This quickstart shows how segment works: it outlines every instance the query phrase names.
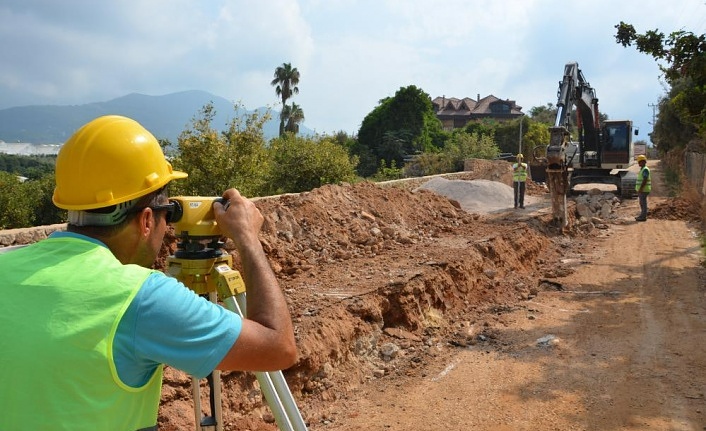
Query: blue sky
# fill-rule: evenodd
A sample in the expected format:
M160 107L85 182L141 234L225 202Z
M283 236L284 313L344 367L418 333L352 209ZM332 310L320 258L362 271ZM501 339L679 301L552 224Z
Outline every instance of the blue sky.
M679 29L701 34L706 32L706 0L604 0L582 1L528 0L217 0L200 1L184 0L4 0L0 5L0 109L28 105L71 105L105 101L134 92L150 95L160 95L187 90L204 90L252 109L262 106L280 109L271 81L276 67L288 61L301 72L300 93L291 100L304 108L306 126L318 133L357 132L364 117L385 97L392 96L400 87L415 85L430 95L462 98L491 95L513 100L527 112L533 107L556 102L556 91L566 63L576 61L599 98L599 109L613 119L632 119L644 140L651 129L653 105L665 93L657 63L650 57L615 43L615 27L621 20L634 25L639 33L656 28L666 33Z

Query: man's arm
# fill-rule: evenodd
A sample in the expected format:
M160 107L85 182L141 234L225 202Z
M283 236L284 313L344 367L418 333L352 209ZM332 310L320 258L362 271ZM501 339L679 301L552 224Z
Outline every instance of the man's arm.
M245 198L235 189L228 189L223 196L228 201L228 205L224 206L218 202L214 203L214 213L218 224L224 233L235 242L242 264L242 275L247 289L247 318L243 320L242 330L236 342L217 368L223 370L268 371L284 369L294 364L297 358L297 353L292 324L286 301L265 254L258 237L264 218L252 201Z

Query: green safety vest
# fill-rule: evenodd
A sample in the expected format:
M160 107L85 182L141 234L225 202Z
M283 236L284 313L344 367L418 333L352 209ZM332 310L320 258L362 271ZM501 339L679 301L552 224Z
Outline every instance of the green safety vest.
M1 293L0 324L3 334L0 338L0 430L41 430L132 431L156 426L161 391L162 369L161 364L145 385L137 388L126 385L118 377L113 357L113 343L118 323L151 270L134 265L122 265L106 247L78 238L59 237L47 239L26 247L0 255Z
M644 166L639 171L635 187L635 191L639 191L641 185L643 180L643 175L644 171L647 171L648 175L646 182L646 183L643 189L643 193L650 193L651 191L651 173L648 167Z
M513 182L525 182L527 178L527 164L525 163L520 163L518 166L518 163L514 163L516 164L513 164ZM519 169L517 169L518 167L519 165Z

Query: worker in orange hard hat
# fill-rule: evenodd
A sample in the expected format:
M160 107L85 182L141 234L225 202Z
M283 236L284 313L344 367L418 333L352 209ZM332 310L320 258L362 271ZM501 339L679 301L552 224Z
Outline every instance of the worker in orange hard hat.
M523 162L523 154L519 153L516 157L516 162L512 165L513 171L514 206L514 208L518 208L524 209L524 201L527 175L528 173L527 168L527 164Z
M647 198L651 190L651 173L647 165L647 157L644 155L637 155L637 161L640 168L636 182L635 188L637 192L641 212L634 220L641 222L646 221L648 209Z
M136 121L120 116L102 116L82 126L62 147L57 158L54 204L68 211L67 232L54 232L49 238L23 248L0 255L0 271L3 275L0 315L2 363L0 378L6 388L22 388L18 391L3 390L0 396L0 429L107 430L156 430L164 363L202 379L215 369L268 371L290 367L297 358L291 319L283 296L257 236L264 220L256 205L233 188L222 193L228 204L213 203L214 215L221 231L236 243L249 296L247 300L248 320L198 295L175 279L150 268L157 256L176 204L168 201L167 186L171 181L185 178L188 174L171 169L155 137Z

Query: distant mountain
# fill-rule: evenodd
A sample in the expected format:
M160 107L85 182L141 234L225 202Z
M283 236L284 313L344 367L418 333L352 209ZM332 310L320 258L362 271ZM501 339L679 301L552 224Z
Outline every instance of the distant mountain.
M14 107L0 110L0 140L10 143L19 142L38 144L61 144L72 135L74 131L87 122L99 116L111 114L123 115L135 119L148 129L159 139L167 139L175 145L180 133L190 126L192 120L206 104L212 103L216 113L212 125L215 129L224 130L231 119L246 113L266 112L267 108L259 108L254 111L241 110L236 113L234 103L224 98L201 91L186 91L160 96L151 96L134 93L105 102L66 106L47 105ZM272 111L270 120L266 123L263 131L267 140L277 136L279 127L279 111ZM301 125L300 133L305 135L313 132Z

